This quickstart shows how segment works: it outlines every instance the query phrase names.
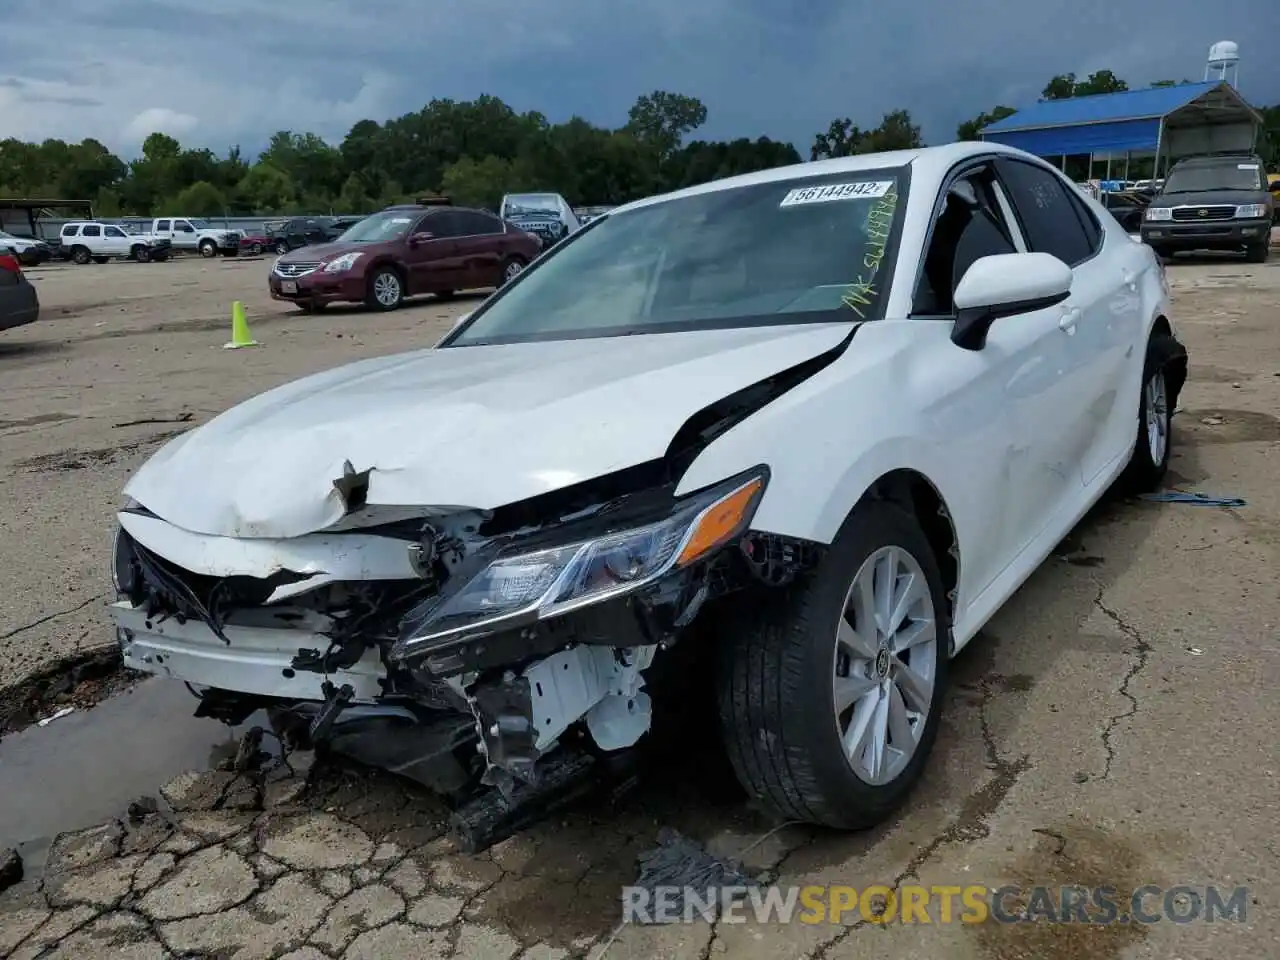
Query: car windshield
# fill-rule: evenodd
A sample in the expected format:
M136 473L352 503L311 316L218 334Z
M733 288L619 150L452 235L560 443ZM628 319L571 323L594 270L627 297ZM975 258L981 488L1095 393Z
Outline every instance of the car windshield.
M398 239L404 236L418 217L410 211L389 211L373 215L351 226L337 238L337 242L362 243L376 243Z
M559 199L556 195L548 194L520 194L510 196L506 199L505 208L505 216L524 215L545 213L554 214L559 214Z
M1234 162L1229 163L1191 166L1176 168L1169 174L1163 188L1163 193L1196 192L1207 192L1221 190L1263 190L1260 166L1257 162Z
M536 265L477 312L448 345L453 346L596 337L802 322L854 321L874 317L891 264L886 254L887 240L901 214L902 167L799 180L786 180L713 191L658 202L600 219Z

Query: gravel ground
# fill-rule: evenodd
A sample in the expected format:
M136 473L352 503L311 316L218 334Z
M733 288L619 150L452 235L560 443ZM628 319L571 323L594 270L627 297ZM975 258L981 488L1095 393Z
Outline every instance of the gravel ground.
M1171 487L1246 498L1243 509L1110 503L1091 516L960 657L943 730L926 778L899 819L875 831L846 837L775 827L739 805L719 806L691 787L646 788L619 807L560 817L475 858L456 852L442 837L441 810L427 798L387 778L336 771L245 773L209 769L208 744L165 755L164 748L206 729L154 681L0 744L0 795L18 798L0 817L0 848L23 841L46 871L0 895L0 957L460 958L783 958L928 957L1048 960L1280 956L1280 853L1273 824L1280 768L1274 737L1280 603L1274 583L1280 532L1280 262L1254 266L1222 260L1172 264L1177 320L1193 361L1177 424ZM10 688L58 662L112 643L105 616L110 519L124 480L164 438L274 384L350 360L433 343L466 305L424 302L388 316L334 310L310 317L269 301L263 259L33 270L46 315L40 324L0 335L0 555L7 588L0 603L0 687ZM747 849L746 866L789 884L929 884L1248 885L1252 897L1246 922L1155 926L913 925L703 923L612 932L620 918L618 895L661 826L672 826L726 854ZM243 300L261 349L224 351L232 299ZM38 824L45 835L5 835L6 824ZM157 807L124 808L138 794L160 795ZM6 770L28 770L6 786Z

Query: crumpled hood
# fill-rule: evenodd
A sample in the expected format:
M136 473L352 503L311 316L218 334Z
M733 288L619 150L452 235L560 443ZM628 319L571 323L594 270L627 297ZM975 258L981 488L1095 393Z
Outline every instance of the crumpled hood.
M327 528L342 518L346 507L334 485L348 462L357 473L369 470L368 504L462 506L490 509L661 457L683 422L702 408L734 392L836 347L849 333L849 323L824 323L523 344L430 349L358 362L287 384L243 403L163 446L132 478L124 492L164 520L194 533L245 538L288 538Z

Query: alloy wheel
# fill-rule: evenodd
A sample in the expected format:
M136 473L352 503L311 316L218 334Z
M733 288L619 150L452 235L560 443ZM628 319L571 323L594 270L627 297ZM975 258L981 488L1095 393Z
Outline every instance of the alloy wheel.
M846 759L857 777L872 786L882 786L895 780L909 764L924 732L932 703L936 674L938 636L932 597L924 571L912 553L900 547L885 546L871 554L861 565L846 596L843 616L837 630L834 661L833 694L837 726Z
M523 270L523 265L518 261L512 261L506 267L504 273L504 282L509 282L515 279Z
M1166 382L1163 370L1158 370L1153 373L1144 386L1147 442L1152 463L1158 465L1163 463L1168 448L1169 415Z
M399 279L392 273L388 271L379 274L374 280L374 295L379 304L385 307L391 307L398 303L401 297L401 291Z

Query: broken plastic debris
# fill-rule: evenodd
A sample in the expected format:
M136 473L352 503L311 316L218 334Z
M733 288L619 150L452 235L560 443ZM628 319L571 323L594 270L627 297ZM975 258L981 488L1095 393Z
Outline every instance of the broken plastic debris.
M75 707L64 707L51 715L38 721L36 725L43 727L74 712Z
M704 897L708 891L759 886L755 879L742 872L740 862L713 856L696 843L670 828L663 828L658 835L658 847L640 854L637 859L640 869L636 885L655 895L657 888L665 888L668 899L671 892L679 891L675 901L658 914L662 917L683 918L687 908L700 911L708 907L717 914L725 904L721 898L714 898L711 904L685 904L683 891L693 891ZM657 923L664 921L655 917Z
M1188 652L1194 656L1200 656L1203 652L1201 648L1195 647L1188 648Z

